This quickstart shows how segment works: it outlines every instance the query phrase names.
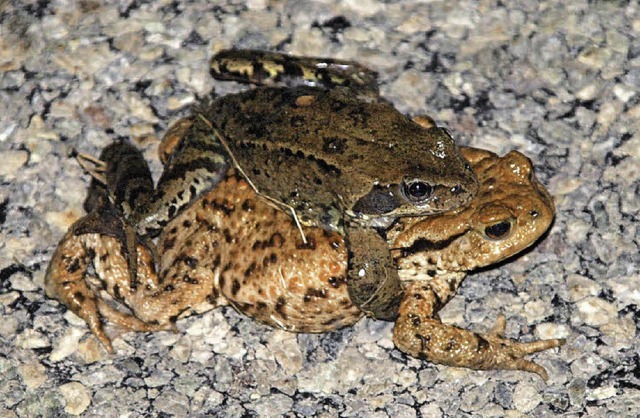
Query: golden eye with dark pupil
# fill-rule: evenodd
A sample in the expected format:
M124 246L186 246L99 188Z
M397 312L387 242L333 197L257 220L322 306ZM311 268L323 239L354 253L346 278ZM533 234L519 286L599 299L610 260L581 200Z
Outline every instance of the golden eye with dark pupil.
M404 190L405 194L409 200L416 202L422 201L430 197L433 189L432 186L427 183L419 181L414 181L404 185Z
M507 221L503 221L496 224L489 226L485 228L485 235L492 239L500 239L505 237L510 231L511 227L511 223Z

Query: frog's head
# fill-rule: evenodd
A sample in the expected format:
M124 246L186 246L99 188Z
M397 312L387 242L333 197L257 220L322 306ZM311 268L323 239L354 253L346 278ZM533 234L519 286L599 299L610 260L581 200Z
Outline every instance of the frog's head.
M550 227L554 216L553 200L547 191L537 180L530 160L519 152L513 151L502 157L487 151L470 148L461 148L463 155L469 160L477 174L480 185L479 193L466 207L436 215L426 217L401 219L388 236L400 270L413 270L416 275L432 275L436 272L449 271L466 271L498 262L519 252L531 245Z
M404 161L398 160L388 163L397 165L393 167L386 167L381 171L386 177L381 176L371 189L356 202L352 208L357 215L375 217L419 216L443 212L465 205L475 196L478 190L476 175L470 164L462 156L447 129L434 127L427 129L419 127L417 132L412 132L414 141L404 141L396 146L396 153L406 155Z

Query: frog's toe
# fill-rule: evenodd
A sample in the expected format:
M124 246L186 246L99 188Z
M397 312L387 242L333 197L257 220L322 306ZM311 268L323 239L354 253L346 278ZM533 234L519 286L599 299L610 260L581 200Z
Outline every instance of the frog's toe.
M108 323L127 330L130 331L146 332L165 331L173 331L175 328L175 324L171 323L153 322L146 322L129 313L127 313L115 308L103 301L99 301L98 306L101 315Z
M493 359L483 368L489 369L493 368L502 369L521 370L536 373L545 381L548 379L548 374L544 368L532 361L524 359L524 356L549 349L559 347L565 343L564 339L537 340L532 342L524 343L498 337L494 334L484 336L490 343L493 349L494 353Z

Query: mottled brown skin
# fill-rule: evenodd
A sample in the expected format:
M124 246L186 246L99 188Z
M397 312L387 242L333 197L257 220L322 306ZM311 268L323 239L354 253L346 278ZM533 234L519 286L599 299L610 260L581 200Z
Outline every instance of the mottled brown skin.
M376 73L357 63L324 58L298 57L271 52L244 50L227 50L216 54L211 61L211 71L215 78L263 85L252 90L217 98L197 112L170 160L175 169L167 168L150 205L139 209L133 218L143 234L170 219L190 202L217 184L226 170L225 161L232 161L239 171L260 193L287 210L302 224L341 232L349 249L348 284L351 300L369 315L380 319L393 320L397 317L397 306L402 296L402 286L385 241L375 228L387 228L397 217L432 214L464 205L475 195L478 186L473 172L462 157L448 131L435 126L423 127L412 121L379 96ZM209 130L198 128L203 124L209 124Z
M306 228L309 244L303 245L300 235L287 214L268 205L231 171L220 185L170 222L162 232L157 247L160 258L156 274L150 249L138 244L138 275L136 287L131 286L123 244L118 234L105 227L93 213L77 222L61 241L53 257L45 278L47 294L61 301L86 321L94 334L111 351L110 339L103 330L103 321L132 330L149 331L173 328L176 318L227 304L265 324L295 332L319 332L330 331L356 322L363 314L350 300L346 284L347 252L341 235L318 228ZM435 363L478 369L516 369L534 372L546 380L547 374L542 367L523 359L524 355L562 345L564 340L551 340L522 343L500 337L505 322L500 319L494 333L479 334L441 323L436 313L453 295L468 270L502 260L530 245L548 228L553 217L553 202L533 175L529 160L515 151L502 158L488 152L468 149L464 151L482 180L480 196L467 208L443 215L408 219L389 232L389 243L407 288L394 332L394 342L401 351ZM93 263L97 278L86 277L88 263ZM117 305L129 307L131 314L115 309ZM510 228L505 233L505 214ZM486 215L493 206L494 218Z
M433 124L425 127L408 118L379 96L376 73L356 62L314 57L298 57L274 52L251 50L222 50L211 59L211 73L217 79L256 84L262 87L216 99L202 112L221 133L239 164L261 192L293 207L306 224L337 230L342 228L330 214L335 209L357 217L424 215L441 212L466 204L475 195L478 186L475 176L447 131ZM431 189L420 199L413 197L406 186L417 180ZM273 175L282 172L284 166L290 175Z
M550 226L554 216L553 199L535 177L530 160L520 153L513 151L500 158L494 153L478 149L464 148L463 153L475 169L481 186L478 194L471 205L438 216L419 219L404 218L388 233L401 278L409 281L394 330L394 342L399 349L410 355L437 363L479 369L517 369L536 373L546 380L547 374L544 368L521 357L528 354L563 345L565 340L557 339L520 343L502 337L505 325L504 317L499 317L492 332L480 334L441 323L436 314L454 295L468 271L498 262L525 249L538 239Z

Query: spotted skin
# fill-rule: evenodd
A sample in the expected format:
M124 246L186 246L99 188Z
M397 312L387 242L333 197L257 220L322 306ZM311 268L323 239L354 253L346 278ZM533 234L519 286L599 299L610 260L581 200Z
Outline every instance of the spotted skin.
M102 328L105 321L136 332L172 329L177 318L227 304L263 323L293 332L326 332L355 323L363 314L350 300L347 285L347 250L340 234L316 228L306 228L308 243L303 245L300 235L287 214L267 204L231 169L218 187L207 193L163 228L155 250L160 255L156 272L151 249L141 243L137 246L138 276L134 287L130 280L121 237L117 233L119 217L112 218L109 229L99 222L101 214L92 213L78 221L61 241L53 257L45 278L46 294L59 300L87 322L93 333L111 351L110 339ZM396 347L410 355L435 363L478 369L518 369L536 373L546 380L546 370L522 356L562 345L565 341L556 339L523 343L503 338L504 318L499 319L496 328L488 333L477 333L442 323L436 314L455 293L467 271L502 260L531 245L550 226L554 210L551 198L534 177L529 159L516 152L502 157L480 150L464 149L481 181L481 192L471 205L446 214L420 218L407 218L388 231L388 239L400 275L406 286L393 336ZM95 278L88 275L88 264L94 264ZM124 314L118 307L126 306L132 312Z

